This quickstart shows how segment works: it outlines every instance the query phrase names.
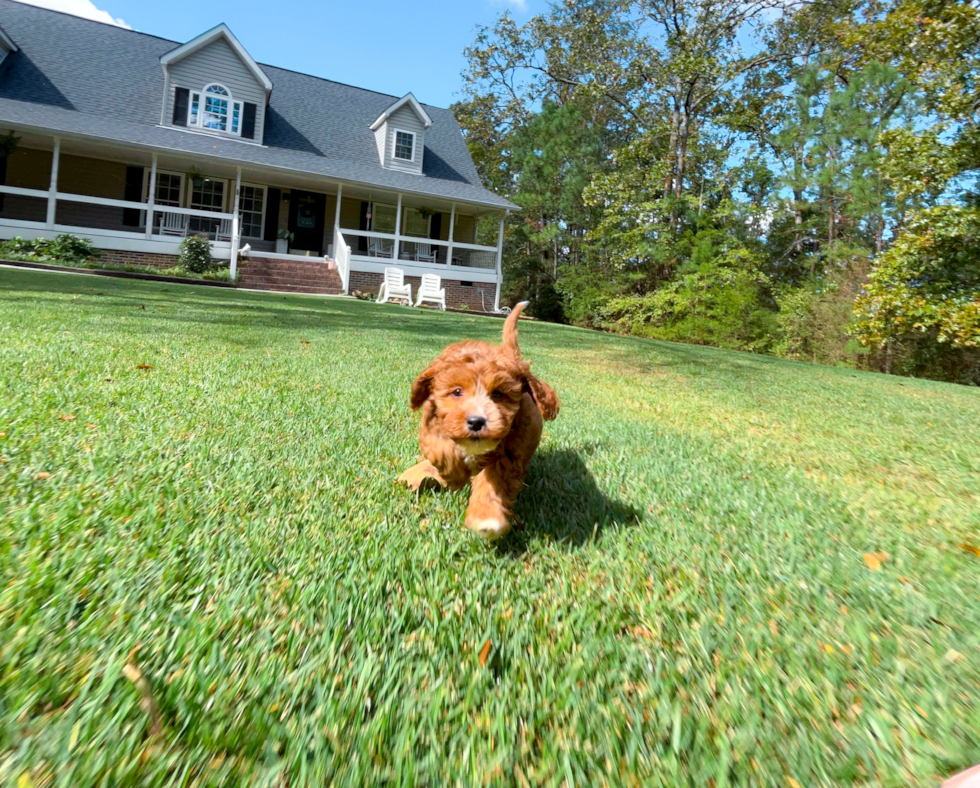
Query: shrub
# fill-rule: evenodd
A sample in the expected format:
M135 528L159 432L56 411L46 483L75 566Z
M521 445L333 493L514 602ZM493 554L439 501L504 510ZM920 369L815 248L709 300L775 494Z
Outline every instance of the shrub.
M642 296L630 295L609 299L599 314L605 328L660 339L765 352L771 340L773 313L762 303L766 279L758 272L755 259L745 250L732 250L695 266L686 266L674 280L664 284L655 291Z
M55 258L72 263L83 262L100 256L100 252L92 246L91 242L87 239L80 238L71 234L61 234L48 244L49 254Z
M211 246L207 237L199 235L192 235L185 238L180 245L179 265L192 273L201 274L215 269L216 265L211 256Z
M16 257L26 258L41 262L62 262L70 264L79 264L100 256L100 252L92 246L91 241L69 234L62 234L53 239L37 238L32 240L16 237L0 244L0 254Z
M976 251L980 236L980 211L972 207L941 205L924 211L912 220L888 251L877 260L865 293L855 300L855 319L850 331L864 346L875 352L884 370L980 385L980 254Z

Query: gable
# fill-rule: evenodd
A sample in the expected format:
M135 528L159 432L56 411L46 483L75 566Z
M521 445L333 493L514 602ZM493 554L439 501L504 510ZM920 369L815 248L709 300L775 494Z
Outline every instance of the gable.
M174 101L177 88L186 88L193 91L201 91L207 84L219 83L229 90L234 100L253 103L257 105L255 135L254 140L261 143L264 123L264 111L266 103L266 92L263 86L226 40L219 38L167 66L168 81L166 103L163 113L163 122L168 125L172 122Z

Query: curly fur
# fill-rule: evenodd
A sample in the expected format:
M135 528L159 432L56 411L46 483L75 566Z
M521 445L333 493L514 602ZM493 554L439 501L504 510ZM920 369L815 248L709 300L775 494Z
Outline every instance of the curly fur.
M413 382L410 399L411 409L423 408L419 442L426 461L402 475L404 479L430 477L455 490L471 482L471 492L465 526L489 538L498 538L509 530L513 506L542 433L542 420L553 420L559 412L559 401L552 388L530 373L530 364L522 359L517 340L517 321L526 303L520 303L505 320L501 346L477 341L465 341L451 345Z

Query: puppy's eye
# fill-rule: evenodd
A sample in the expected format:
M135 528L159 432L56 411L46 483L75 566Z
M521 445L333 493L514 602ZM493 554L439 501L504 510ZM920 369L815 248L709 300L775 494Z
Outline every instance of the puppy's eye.
M451 392L451 396L456 397L461 397L463 394L462 388L456 388Z
M503 393L499 390L491 393L491 399L497 402L501 401L504 397Z

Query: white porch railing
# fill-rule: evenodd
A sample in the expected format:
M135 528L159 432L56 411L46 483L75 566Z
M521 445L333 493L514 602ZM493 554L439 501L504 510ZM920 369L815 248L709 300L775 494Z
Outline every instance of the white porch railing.
M390 234L368 231L342 229L341 233L347 238L354 258L376 262L409 262L419 266L431 266L437 269L457 268L495 270L498 251L495 247L472 244L402 236L399 240L397 255L395 249L396 237ZM450 249L452 257L449 261Z
M343 291L346 295L349 291L349 280L351 249L341 231L336 228L334 243L334 258L337 268L338 273L341 279Z
M79 203L91 206L135 210L140 212L140 226L133 226L132 230L120 229L122 217L117 221L114 216L97 216L104 220L102 226L92 218L93 224L60 224L55 221L38 221L0 217L0 226L30 230L41 230L133 240L175 241L189 234L195 234L195 224L199 232L213 237L212 244L216 250L230 251L237 223L233 214L161 205L151 206L147 203L98 197L64 192L54 192L0 185L0 194L44 200L48 205L54 204L54 210L47 210L48 217L57 217L57 203ZM150 235L145 230L148 214L152 210Z

